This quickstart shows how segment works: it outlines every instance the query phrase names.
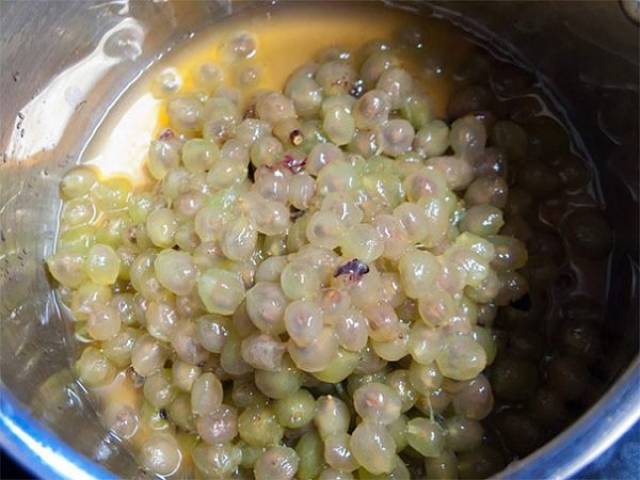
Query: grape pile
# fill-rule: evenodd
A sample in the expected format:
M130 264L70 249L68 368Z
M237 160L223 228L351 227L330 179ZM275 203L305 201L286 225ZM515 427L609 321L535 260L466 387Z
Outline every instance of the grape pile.
M261 91L246 100L222 84L222 68L203 64L197 75L198 91L180 92L178 79L165 73L155 88L165 99L170 124L150 146L147 167L153 186L135 191L125 178L102 178L89 166L74 167L62 180L63 210L57 252L46 261L75 320L77 337L87 343L75 367L86 387L100 389L123 372L142 393L138 410L112 404L104 415L107 426L123 439L140 438L139 458L143 468L160 475L190 475L194 467L205 478L307 479L410 478L412 466L419 463L429 478L453 478L469 455L499 456L481 422L493 409L492 389L482 372L496 357L496 344L490 327L499 307L512 304L528 292L527 279L519 272L527 263L526 244L503 230L509 188L504 161L491 144L517 157L524 131L510 120L497 121L489 134L481 117L467 114L445 120L434 117L430 99L386 42L372 42L355 56L334 48L291 74L282 91ZM228 45L228 56L245 60L255 53L256 41L248 34L241 34ZM238 84L251 83L259 73L255 69L238 76Z

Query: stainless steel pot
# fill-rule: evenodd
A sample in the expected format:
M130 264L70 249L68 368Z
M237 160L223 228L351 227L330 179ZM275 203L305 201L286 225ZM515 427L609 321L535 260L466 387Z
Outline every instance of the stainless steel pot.
M0 19L0 119L0 301L1 361L0 444L42 478L136 477L140 474L134 458L100 426L87 393L71 382L64 388L41 386L48 377L70 365L76 349L56 307L43 262L53 245L60 202L57 186L62 172L77 161L85 144L117 96L163 50L213 22L243 10L267 7L266 2L200 1L150 2L121 0L90 2L64 0L53 2L2 1ZM566 478L600 454L640 417L638 338L638 1L619 2L435 2L428 8L484 36L496 46L544 76L579 132L596 165L616 240L612 262L607 309L608 325L614 340L607 355L617 379L598 403L569 429L530 456L510 465L500 476L512 478ZM426 2L403 3L404 7L423 9Z

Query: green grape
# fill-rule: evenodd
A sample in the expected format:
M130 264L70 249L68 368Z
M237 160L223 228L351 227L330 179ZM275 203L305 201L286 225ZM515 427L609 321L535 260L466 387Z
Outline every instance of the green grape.
M76 197L65 202L63 208L61 216L61 224L63 229L73 228L74 227L87 224L92 222L96 215L96 210L94 205L90 198L86 197Z
M150 301L145 314L146 328L149 334L161 341L169 341L175 332L178 326L178 318L173 305L162 301Z
M92 167L83 165L74 167L63 176L60 186L62 194L65 198L70 199L80 197L90 192L92 188L94 188L98 181L98 178L95 171Z
M266 334L261 334L257 335L252 335L242 340L241 347L241 351L242 357L248 364L257 369L269 371L280 371L282 364L282 358L285 351L285 345L278 339Z
M425 457L436 457L442 454L445 447L446 440L445 433L440 425L434 421L425 418L417 417L410 420L407 424L407 440L409 445Z
M190 392L194 382L201 374L201 368L195 365L194 365L178 359L173 362L172 369L172 381L177 388L186 392Z
M282 290L278 284L267 282L258 282L246 293L246 306L249 317L254 324L263 332L273 334L280 334L285 332L286 328L284 324L284 313L288 302Z
M336 335L340 346L347 350L354 352L360 352L366 346L368 337L368 331L367 318L358 310L354 308L348 308L347 310L332 317L334 323Z
M196 320L196 339L204 348L213 353L221 353L223 347L229 334L230 327L230 323L227 318L217 315L205 315Z
M142 335L135 342L131 355L131 364L136 373L144 377L149 375L154 371L163 367L170 353L164 345L149 335Z
M404 413L411 409L415 404L418 393L410 381L409 370L397 369L386 375L385 383L399 396L401 403L401 412Z
M343 230L342 226L336 214L332 212L324 212L320 211L313 214L309 219L305 229L307 239L312 245L328 249L334 249L339 245Z
M166 407L174 400L176 393L175 389L172 383L171 371L168 369L160 369L145 378L143 390L145 399L152 405L157 408L162 408Z
M224 230L220 243L222 251L227 258L237 261L241 261L250 257L253 253L256 247L258 235L256 227L248 217L244 216L240 217L229 223Z
M284 151L282 143L276 138L270 135L267 135L256 140L250 148L250 153L251 163L257 168L263 165L269 166L269 167L273 166L282 160Z
M358 464L350 451L350 442L351 438L349 434L345 433L336 433L324 438L324 459L327 464L336 470L350 472L355 470L358 468Z
M139 412L133 406L116 401L110 402L104 406L104 410L101 414L101 420L103 424L109 431L114 433L121 439L127 440L133 437L138 431L140 424Z
M182 461L182 453L174 436L169 433L159 432L153 434L145 440L140 449L140 462L143 467L158 475L166 476L171 475L178 470Z
M106 385L112 382L116 374L116 370L114 366L105 356L101 351L94 347L90 346L85 348L80 357L76 363L76 369L79 379L85 384L90 387L98 387Z
M444 426L447 434L446 439L447 446L455 452L466 452L476 450L481 444L484 433L483 427L477 420L469 419L463 417L455 416L446 419Z
M280 446L272 446L265 451L256 461L253 469L256 480L290 480L294 477L299 467L299 460L297 452L291 448Z
M321 169L322 169L327 165L335 161L344 161L344 154L341 149L332 143L327 143L321 142L314 146L309 153L305 167L305 170L311 175L317 176Z
M259 118L269 123L274 124L281 120L289 118L293 118L296 116L293 102L282 94L275 92L268 92L267 94L261 95L256 104L256 112Z
M396 461L396 445L394 439L384 426L371 421L365 420L358 425L351 435L350 446L351 452L358 463L366 470L374 474L382 474L389 473L394 469Z
M357 129L372 129L381 124L387 121L391 107L391 97L385 92L381 90L370 90L357 100L354 106L353 115Z
M95 244L96 229L94 226L84 225L64 232L59 238L57 249L58 251L71 252L86 254L91 247Z
M190 133L196 130L201 126L203 114L203 105L199 98L195 96L175 96L168 101L167 110L171 126L179 132Z
M111 177L99 182L91 191L91 195L96 207L100 210L118 210L126 207L132 190L132 185L128 179L120 177Z
M319 306L314 302L307 300L296 300L289 304L286 308L284 315L284 322L287 333L291 339L296 345L304 347L310 344L318 337L322 330L323 326L323 313Z
M398 266L401 281L405 292L408 297L418 299L427 293L430 288L435 284L435 280L442 270L435 256L426 251L416 250L408 250L400 259Z
M316 293L320 288L321 281L315 268L311 265L305 264L301 262L290 262L282 270L280 278L280 283L282 290L288 298L295 300L303 298L307 298Z
M483 124L471 114L454 121L451 127L450 138L451 147L457 155L469 158L476 158L484 149L487 138L486 131Z
M393 437L396 444L396 451L400 452L407 447L408 443L407 436L407 426L408 418L404 415L400 415L399 417L387 426L389 432Z
M206 415L211 413L221 406L223 392L221 382L214 373L208 372L203 374L194 381L191 392L191 404L193 413L197 415Z
M154 269L159 282L166 288L177 295L186 295L190 293L194 287L196 282L196 270L191 257L188 253L172 250L164 250L156 256L154 263Z
M385 384L373 382L362 386L355 391L353 395L353 401L355 410L363 419L382 424L387 425L391 423L399 417L401 413L401 400L395 391Z
M106 214L96 228L96 242L109 245L115 248L119 246L122 242L127 243L127 237L132 229L135 228L131 223L130 218L123 212Z
M46 261L49 271L55 280L65 287L76 288L83 284L87 281L87 275L85 271L85 259L84 254L64 251L58 251L53 256L49 257Z
M382 342L386 342L396 340L401 333L400 322L394 309L388 303L378 303L380 304L367 306L361 309L368 321L369 329L369 336L373 341Z
M373 262L383 254L384 249L384 245L373 226L366 224L359 224L348 229L345 233L340 242L340 246L343 256L356 258L366 263Z
M409 379L413 388L420 394L424 395L428 395L433 391L437 390L441 386L443 379L442 374L434 363L427 365L423 365L415 361L412 361L409 370Z
M415 132L411 124L407 121L403 119L393 119L384 123L377 128L377 133L378 141L384 153L392 157L396 157L410 150L415 136Z
M355 121L352 115L342 107L334 107L325 112L322 127L327 136L331 142L339 146L348 145L351 141L355 132Z
M193 173L208 171L219 158L219 149L215 143L201 139L193 139L186 141L182 148L182 161L186 169Z
M326 367L322 370L317 372L313 372L312 375L323 382L336 384L344 380L353 373L360 360L360 356L358 353L339 348L336 355Z
M226 373L232 376L240 376L248 374L252 371L252 367L243 360L241 353L241 339L230 332L225 342L220 355L220 365Z
M391 52L387 50L382 51L376 51L371 53L362 65L360 72L360 76L368 89L373 87L384 72L398 65L399 65L399 59Z
M101 285L110 285L116 282L120 268L120 259L116 252L109 245L96 244L89 250L86 261L86 272L92 282Z
M288 356L283 357L281 368L277 371L255 370L254 375L255 384L260 391L269 398L280 399L285 398L297 391L302 384L303 380L302 372L292 363Z
M245 287L239 275L234 273L217 268L211 268L203 273L197 280L198 293L208 312L224 315L232 314L242 301L245 295Z
M311 480L316 478L322 469L323 459L323 444L321 438L315 430L310 430L302 435L296 444L295 449L300 460L297 476L302 480Z
M78 321L87 320L93 311L97 310L107 305L111 301L112 295L111 289L107 286L99 285L89 282L82 285L73 293L71 303L71 311L75 320Z
M146 225L146 231L154 245L163 248L171 248L175 243L174 238L178 225L175 215L169 208L160 208L153 211L147 216Z
M325 438L331 435L339 433L346 433L349 428L351 420L351 415L348 406L342 400L335 396L331 395L324 395L319 397L316 402L316 413L314 419L314 423L321 437Z
M493 206L484 204L473 206L467 210L460 224L460 231L467 231L480 236L486 237L497 234L504 224L504 222L501 210Z
M191 410L190 395L183 393L178 393L176 397L166 409L168 419L179 427L187 431L192 432L196 430L194 418Z
M302 370L308 372L320 372L328 367L337 354L338 350L338 344L336 336L331 328L325 326L316 339L308 345L303 347L297 345L291 341L288 342L288 352L296 366Z
M131 354L135 343L141 334L141 331L131 328L126 328L121 330L114 336L105 341L102 345L104 355L115 365L119 368L126 368L131 362Z
M400 99L402 104L400 108L403 116L409 121L416 130L422 129L426 126L433 122L433 110L429 96L418 94L413 94L411 95ZM443 125L445 123L440 121Z
M299 75L292 75L286 83L284 91L287 96L293 101L296 112L303 117L307 118L315 116L318 112L323 98L322 87L312 78Z
M371 346L376 354L381 358L388 361L397 361L408 355L408 344L410 336L410 328L408 323L400 322L399 325L399 330L395 339L384 341L378 341L371 338Z
M436 157L444 154L449 146L449 128L446 123L441 120L433 120L420 128L414 138L413 147L416 152L423 157L427 158Z
M284 432L283 427L279 424L276 416L271 406L259 404L247 407L240 415L238 419L238 431L241 439L250 445L258 447L265 447L278 444L281 440Z
M210 445L203 442L195 446L192 451L192 456L193 462L199 471L208 478L228 478L232 476L242 461L242 449L236 445L229 443L219 443L214 445Z
M400 109L404 104L407 97L412 93L413 85L413 80L411 76L406 70L399 68L391 68L382 73L377 82L376 88L386 93L389 98L391 109L396 110Z
M315 79L322 88L324 93L329 96L343 95L349 93L356 80L357 74L351 64L342 60L334 60L321 64L315 74Z
M206 442L210 444L214 444L230 442L236 437L238 432L237 427L237 414L235 408L223 404L217 409L205 416L199 416L196 422L197 431L201 438Z
M316 409L316 405L315 400L311 394L305 389L300 389L293 393L276 401L274 406L274 410L279 423L286 428L295 429L303 427L307 425L313 420Z
M121 321L117 311L112 306L105 306L101 308L97 308L91 312L86 324L87 331L92 338L96 340L107 340L112 338L120 331Z
M485 351L479 343L474 340L472 336L463 334L461 335L453 333L447 336L443 347L436 356L436 362L438 367L444 376L456 380L469 380L475 377L485 368L487 361L487 357Z

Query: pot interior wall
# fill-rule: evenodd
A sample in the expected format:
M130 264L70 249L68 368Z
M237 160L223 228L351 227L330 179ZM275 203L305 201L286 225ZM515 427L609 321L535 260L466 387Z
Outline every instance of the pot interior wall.
M55 432L73 447L121 476L132 477L140 473L133 457L100 426L89 397L68 373L77 348L63 315L57 307L42 259L52 252L60 203L57 187L62 173L77 161L90 135L116 97L166 46L185 40L189 34L238 11L262 7L254 3L222 1L208 2L110 2L98 7L80 2L12 2L3 4L0 83L3 94L0 137L3 152L0 163L0 309L2 384L23 404L31 409ZM486 34L491 42L526 66L536 69L547 79L582 138L598 172L609 221L615 233L615 248L611 259L610 284L606 313L607 372L611 381L618 377L638 353L638 29L616 2L436 2L430 6L417 2L402 6L446 16L466 28Z

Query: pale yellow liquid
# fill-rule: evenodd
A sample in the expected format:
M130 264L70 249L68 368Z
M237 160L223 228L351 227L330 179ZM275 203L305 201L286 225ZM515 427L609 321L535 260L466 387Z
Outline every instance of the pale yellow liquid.
M426 40L423 49L411 52L405 51L400 54L403 65L418 81L417 87L430 96L436 116L443 116L451 91L451 81L445 76L429 75L426 70L426 59L435 52L445 52L449 67L463 61L473 47L461 34L447 23L430 18L421 17L401 10L371 5L342 5L328 1L321 7L295 4L284 9L218 23L177 47L140 78L121 99L103 123L86 151L83 161L96 165L104 175L124 174L140 185L146 181L143 166L150 143L168 123L165 109L167 101L156 99L152 93L153 82L162 70L171 67L178 71L182 79L181 94L195 91L194 73L199 66L210 61L224 69L226 86L236 87L235 78L240 65L230 63L223 54L223 45L236 33L247 30L257 38L257 51L254 57L243 64L255 67L260 73L256 84L241 90L246 101L257 90L282 90L287 78L294 69L313 60L322 49L338 46L353 51L356 67L364 60L356 52L368 41L378 39L394 41L401 30L418 29Z

